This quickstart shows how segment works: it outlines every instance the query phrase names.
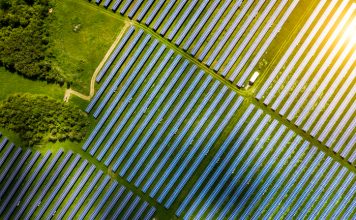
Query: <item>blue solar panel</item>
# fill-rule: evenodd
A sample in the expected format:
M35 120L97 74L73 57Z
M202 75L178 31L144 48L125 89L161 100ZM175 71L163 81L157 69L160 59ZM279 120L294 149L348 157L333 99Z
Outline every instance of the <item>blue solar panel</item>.
M113 5L112 10L115 11L117 10L119 6L122 1L120 0L116 0L115 4Z
M277 216L281 216L284 213L285 209L289 207L292 201L296 198L298 198L296 196L299 192L302 187L303 187L305 183L310 177L313 173L318 165L319 165L321 160L324 156L324 153L319 153L311 165L310 165L300 181L298 181L297 185L293 190L293 191L288 198L288 200L284 203L282 208L281 208L277 214ZM292 208L293 210L288 213L294 213L295 209L300 207L298 206L293 206ZM269 210L269 212L265 215L268 216L271 214L271 210ZM298 197L301 199L297 201L300 203L302 198L302 197ZM273 205L272 208L274 208Z
M92 206L97 200L99 196L102 192L105 187L109 182L110 181L110 177L109 176L105 176L105 177L100 184L96 189L94 193L86 205L79 218L80 219L84 219L84 218L88 213Z
M119 214L123 211L124 207L127 206L128 202L131 198L133 194L132 192L129 192L123 200L120 205L116 210L112 217L114 219L118 219ZM125 219L124 217L123 219Z
M333 219L337 219L335 218L340 217L342 212L345 208L347 204L351 199L354 194L354 193L356 190L356 184L354 180L354 183L350 189L348 191L343 198L336 207L335 211L333 213L330 218ZM356 206L352 206L352 204L351 203L349 207L353 207L354 208ZM341 219L345 219L343 215ZM347 210L345 213L346 214L348 214ZM344 190L346 190L345 188Z
M206 40L209 34L210 35L211 34L215 26L216 28L217 24L218 21L225 12L228 6L230 5L231 1L225 1L218 11L214 16L211 21L207 22L208 26L204 28L204 30L203 34L199 37L198 41L194 44L194 46L191 52L191 54L196 55L196 54ZM235 11L232 10L235 9L238 4L235 4L235 6L229 13L226 18L228 19Z
M141 31L139 31L132 41L128 46L124 52L125 53L121 56L120 57L119 61L116 63L113 69L108 76L104 82L96 93L86 109L86 112L89 113L100 98L120 68L128 56L131 51L138 41L141 36L143 32ZM119 78L117 80L122 79L124 76L122 73Z
M176 121L173 127L165 138L161 145L159 150L158 150L153 158L156 160L162 152L165 147L167 147L169 142L173 136L175 131L177 131L186 118L189 113L193 108L196 104L198 100L202 97L202 94L205 89L210 81L210 77L209 80L206 80L196 94L189 104L184 110L180 116ZM181 141L190 127L191 126L185 126L182 132L180 132L178 136L173 143L165 153L164 157L154 171L142 189L145 193L163 167L170 156ZM188 124L192 124L201 111L203 107L201 104L198 108L190 118ZM217 87L219 83L215 82L213 90L209 90L208 95L204 97L203 103L207 102L209 98L210 98ZM153 164L151 162L150 165L145 167L145 173L149 170Z
M17 192L19 190L20 184L22 184L26 176L29 172L32 167L37 160L40 155L40 153L39 152L35 152L35 153L31 155L31 159L26 164L23 171L19 173L19 177L13 182L9 192L6 194L6 198L3 197L1 201L0 210L0 214L2 214L5 208L8 204L13 198L16 191ZM13 209L16 203L13 203L12 205ZM9 181L7 178L6 181Z
M69 176L62 180L64 181L63 184L66 183L65 187L62 191L61 193L56 192L53 198L59 195L59 196L54 205L52 203L52 209L49 214L49 216L53 216L57 210L59 206L63 201L68 194L71 189L78 179L83 172L88 162L87 160L83 160L80 165L78 164L80 158L78 154L78 162L77 161L73 168L73 170L75 166L77 169L74 173L72 169L69 173L72 173L73 175L69 181ZM50 202L53 203L53 199L52 198ZM63 210L62 208L61 212Z
M183 11L183 15L179 17L179 19L175 25L173 26L173 30L171 30L171 31L166 38L170 40L175 36L178 31L183 25L183 24L187 19L187 18L197 3L197 1L195 0L194 1L190 1L190 2L187 9ZM200 4L205 5L207 4L207 1L205 1ZM166 34L162 31L161 32L162 34ZM195 16L197 12L195 12L194 14ZM189 19L189 22L191 22L191 19ZM183 37L181 34L180 37ZM185 26L186 28L188 27L186 26ZM189 27L190 29L190 24ZM167 29L168 31L168 28Z
M122 7L120 11L121 12L119 13L123 15L126 11L130 5L133 1L129 0L126 1L126 2Z
M165 207L168 208L172 205L173 202L181 191L184 186L191 176L196 170L199 165L210 149L212 145L216 142L217 137L222 133L223 128L224 128L228 125L229 121L234 114L236 110L240 105L242 101L242 98L239 98L238 100L230 110L221 123L218 128L207 143L202 152L197 155L197 157L194 162L189 168L189 169L183 178L179 181L178 186L174 187L174 192L169 196L168 200L165 204ZM197 145L200 146L205 138L203 134L201 138L197 141Z
M295 155L292 160L284 170L278 179L274 184L266 197L266 199L262 201L262 202L254 213L253 217L261 216L260 215L264 208L265 209L267 203L271 201L272 197L277 196L277 198L275 198L274 203L270 206L273 208L267 211L271 212L275 211L275 208L281 200L286 194L287 190L289 190L291 186L291 184L295 182L295 180L298 176L307 166L307 165L312 158L315 154L316 150L316 147L311 149L298 167L298 168L294 173L294 175L290 178L285 187L283 187L281 192L277 194L277 191L281 185L281 184L287 180L287 176L291 173L291 171L295 165L301 158L301 157L305 151L302 151L305 149L300 148L300 149ZM271 214L267 214L268 216ZM280 165L283 166L283 164Z
M79 193L83 188L84 184L86 184L90 177L93 173L95 169L95 165L91 165L89 169L81 180L79 184L74 190L74 191L70 196L70 197L66 202L63 208L61 208L59 214L56 216L58 219L62 219L65 214L68 210L71 205L72 205L74 200L75 200ZM65 195L68 196L68 194ZM71 219L70 217L69 219ZM77 206L77 203L76 204Z
M235 187L238 180L241 180L242 182L236 189L235 193L230 193L231 197L227 204L225 205L220 213L219 217L225 216L227 212L231 207L234 203L240 193L242 189L247 183L258 167L256 166L261 164L261 160L263 160L271 148L271 145L268 151L263 151L262 157L259 158L259 161L254 162L252 168L247 169L252 163L253 159L257 159L256 156L258 151L262 151L261 147L267 140L277 124L274 120L271 125L267 129L267 130L260 139L256 146L252 147L252 151L247 159L245 163L241 164L242 158L246 155L248 151L251 147L253 142L257 136L257 135L261 134L262 128L265 128L270 119L267 114L260 123L256 130L248 141L243 147L241 151L224 174L223 179L220 179L218 187L215 189L221 189L227 180L231 175L239 164L242 166L238 169L236 174L230 182L229 186L226 189L226 191L231 192L233 187ZM214 194L210 194L208 199L209 203L205 202L204 206L207 208L207 207L212 201ZM215 194L217 194L219 190L215 190ZM203 210L198 211L201 213Z
M90 184L86 190L82 197L80 197L74 208L70 214L68 218L69 219L73 219L75 215L76 215L78 211L82 206L84 202L87 198L94 188L98 183L99 179L102 177L103 173L100 169L96 174L94 178L90 182Z
M27 197L25 197L23 203L22 201L22 206L20 206L20 208L15 214L15 219L19 219L22 214L28 206L28 205L32 199L33 199L39 188L42 184L44 181L44 180L48 175L50 171L51 171L61 155L63 154L62 150L60 150L60 152L59 150L53 159L52 159L50 163L46 168L46 169L41 176L39 180L35 183L34 187Z
M143 213L146 209L148 207L148 203L146 202L144 202L136 213L134 217L132 218L135 220L139 220Z
M313 195L307 199L306 203L307 202L303 207L303 211L302 209L298 216L301 217L302 215L302 217L306 216L307 212L309 211L312 206L314 206L317 198L318 197L322 194L322 192L326 186L335 175L336 171L340 166L338 163L334 163L330 170L328 168L330 167L324 167L326 166L324 163L320 169L327 168L322 171L325 172L329 171L328 172L326 175L326 177L321 179L320 182L322 184L318 184L317 186L313 183L309 185L308 186L309 189L310 185L314 185L313 190L314 191L309 193ZM314 209L315 212L318 209ZM316 190L314 189L317 188Z
M174 154L174 159L170 162L169 166L165 163L165 170L163 174L158 182L154 187L154 188L150 194L151 198L155 196L158 190L162 185L168 176L172 171L177 164L182 158L183 154L187 151L188 147L191 145L193 140L204 124L209 117L210 119L212 113L216 108L222 97L225 93L227 89L226 87L223 87L215 98L213 102L205 112L199 122L195 127L194 125L194 130L190 134L190 135L182 145L180 148L179 152ZM184 131L179 134L183 137L187 131L191 128L193 124L199 115L203 113L202 111L206 106L207 102L203 102L206 100L210 100L211 96L207 95L204 100L198 107L193 116L192 115L188 122L184 127ZM212 95L216 88L216 87L211 88ZM165 157L169 156L168 152ZM158 201L161 202L161 200L159 197ZM177 170L175 174L179 173Z
M1 187L0 192L0 198L2 198L2 197L12 182L14 180L15 176L19 175L18 173L29 156L30 156L31 152L28 148L18 161L14 168L12 167L13 169L10 174L6 178L5 184Z
M228 38L229 39L232 32L238 27L239 19L237 20L235 19L233 23L230 27L231 28L227 28L227 24L230 22L233 16L240 7L242 2L242 0L238 0L231 6L227 9L229 10L227 15L225 15L221 23L217 26L217 30L214 31L214 36L210 37L208 43L204 46L203 51L199 56L199 60L203 60L209 51L211 51L216 54L220 52L221 48L221 46L219 49L219 45L223 45L228 42ZM222 36L224 36L223 40L219 40L219 44L217 48L214 48L214 50L211 50L213 45L216 43L217 39ZM238 14L238 18L243 17L243 11ZM227 29L225 34L224 32L223 32L226 27ZM252 4L252 2L248 2L247 4ZM248 7L249 6L245 6L243 10ZM235 46L236 45L230 44L229 43L230 47L231 45Z
M191 34L190 35L189 39L185 42L182 48L185 50L187 50L195 39L196 39L198 34L201 30L203 26L207 23L207 21L209 18L213 13L219 3L219 1L213 1L211 5L210 5L208 9L205 13L203 17L200 21L198 25L199 26L194 27L194 32Z
M194 145L193 149L190 150L188 154L184 159L184 161L179 164L179 168L175 171L174 175L170 179L169 183L165 185L163 192L158 197L157 201L162 202L164 198L175 182L181 175L184 169L185 169L189 162L194 161L193 157L200 147L201 142L203 141L210 132L212 128L217 122L226 108L226 104L230 102L234 95L235 94L231 93L229 99L224 102L219 108L217 107L219 101L221 101L223 96L228 88L224 87L223 88L208 109L200 120L199 124L195 128L193 132L192 132L187 140L184 145L171 163L168 169L173 169L176 165L187 149L187 148L196 136L198 132L202 127L203 123L209 122L208 126L204 131L199 137L197 142ZM212 115L212 110L219 109L218 112ZM212 118L211 120L207 120L208 118ZM184 178L182 181L186 181Z
M149 16L146 20L145 23L147 25L151 25L149 24L153 21L154 17L158 14L157 13L162 7L164 3L164 0L159 0L157 4L158 5L155 5ZM146 7L143 9L145 10L147 6L147 10L149 8L149 4L147 3ZM142 14L141 12L142 17L144 16L143 12ZM143 18L139 19L140 20Z
M142 106L138 113L137 111L135 118L132 121L130 125L127 129L124 135L119 139L123 141L125 136L125 140L126 140L128 135L132 132L133 129L139 121L146 110L158 93L162 87L164 82L167 78L162 78L159 83L155 87L155 88ZM184 69L188 66L188 61L185 61L173 78L165 89L163 94L160 94L159 98L158 103L162 103L163 101L175 84L180 75L182 74ZM116 171L118 167L131 149L132 144L133 146L132 139L130 142L123 152L120 153L120 157L117 159L113 167L113 170ZM134 137L133 140L136 141L138 137L138 136L137 132ZM157 111L153 109L149 111L153 114ZM121 177L124 173L120 171L120 175ZM139 133L141 133L143 129L139 129ZM155 106L160 106L156 102ZM172 72L169 69L168 73ZM143 125L144 126L148 125L147 124L147 123ZM141 93L145 93L147 92L143 92ZM146 121L148 122L147 118Z
M149 79L149 81L145 84L145 88L147 91L154 82L162 70L166 63L161 63L159 67L159 69L157 69ZM131 115L134 111L136 106L138 105L140 100L137 100L134 107L129 109L129 110L128 114L125 115L123 120L121 121L124 122L124 123L120 123L120 125L121 127L115 130L113 135L114 136L111 136L116 138L117 134L118 136L117 132L119 131L125 126L125 122L129 119ZM106 160L105 163L106 166L108 166L111 162L117 151L118 151L121 146L117 145ZM174 66L179 62L180 58L181 57L176 57L175 61L174 62ZM105 149L108 144L110 146L112 142L107 142L105 146ZM145 92L144 92L140 94L142 95L141 96L145 95ZM168 72L165 74L167 74L166 77L168 77Z
M164 109L162 110L152 126L151 126L149 130L145 135L142 140L139 144L140 148L142 148L150 137L155 129L156 129L160 121L170 108L171 106L182 90L176 90L167 103L164 107ZM128 177L127 178L130 182L136 174L139 169L152 151L155 146L155 144L159 139L158 136L160 136L164 132L166 128L162 127L160 135L157 135L153 141L151 142L154 143L154 144L150 144L146 149L144 153L141 157L140 161L138 161ZM182 106L196 86L200 80L203 74L202 72L199 72L194 80L186 91L181 98L175 109L176 113L173 114L177 113L179 108ZM173 120L173 116L168 118L170 119L168 120ZM166 127L168 127L168 123L164 125L166 125ZM130 158L131 161L135 158ZM184 85L182 86L185 86L185 82ZM171 115L173 115L172 112Z
M160 29L160 34L163 35L165 35L169 28L173 23L184 6L186 2L186 0L181 0L177 6L176 7L174 11L169 13L170 15L166 20L165 24L161 30ZM188 11L185 11L185 13L188 13ZM175 27L177 25L176 23Z
M132 19L133 17L136 13L139 8L143 2L143 0L140 0L136 1L133 7L130 12L129 11L128 17ZM148 2L147 4L149 4Z
M104 4L104 8L105 6L107 8L111 2L113 0L106 0ZM96 0L100 2L102 0ZM97 3L98 3L98 2L97 1Z
M154 2L155 1L147 1L146 3L145 1L145 5L144 7L140 12L139 16L137 17L137 21L141 21L146 14L148 10Z
M294 216L297 210L298 209L302 206L301 205L309 195L309 194L313 187L314 188L316 183L319 182L320 179L323 174L327 171L329 166L331 162L331 158L329 157L328 157L323 164L319 167L317 172L309 184L303 187L303 192L299 197L299 198L293 206L289 211L287 216L290 217L293 215ZM303 182L304 179L301 180L303 181L300 181L296 189L293 190L296 192L297 192L301 189L302 185L300 182ZM308 171L312 169L309 169L303 177L306 178L311 178L307 175L309 174ZM316 159L320 164L320 160L318 160L318 158L321 158L321 156ZM291 193L293 194L291 195L297 195L295 194ZM313 200L308 200L311 201Z
M142 67L144 63L147 59L149 55L149 54L153 49L157 45L153 43L149 49L148 53L143 58L133 71L133 72L121 87L113 102L112 101L109 107L109 108L105 113L104 120L106 120L112 112L114 108L128 90L128 89L134 80L139 74ZM131 97L136 93L139 87L144 80L148 73L146 70L143 74L141 74L139 78L135 84L134 87L129 93L125 99L124 104L120 108L120 110L115 113L115 117L112 118L110 122L110 126L107 126L104 132L100 137L98 141L95 143L94 147L90 150L90 154L93 155L103 140L103 136L105 138L109 131L117 120L126 106L130 101ZM111 144L113 140L110 139L109 143ZM102 126L101 122L100 124L100 128ZM101 155L101 159L102 157L104 155Z
M65 170L62 174L58 182L52 190L51 194L46 196L46 200L43 204L42 207L37 215L38 216L43 216L44 213L47 209L51 202L52 204L53 200L58 193L61 188L73 170L75 166L77 166L78 163L80 159L80 157L81 156L77 155L76 156L71 162L68 169ZM53 209L52 212L54 211Z
M196 10L191 19L190 18L188 24L184 25L184 28L180 35L179 35L177 39L174 43L177 45L180 45L183 40L187 35L187 33L191 30L194 23L195 23L207 4L208 4L208 1L202 1L204 2L199 2L199 8ZM174 37L175 33L175 31L172 31L168 37L168 39L172 39ZM177 26L175 26L175 29L180 28Z
M253 110L253 106L251 105L250 105L243 115L239 121L235 126L216 154L207 167L204 171L204 172L199 178L193 187L190 192L179 207L176 212L177 215L180 216L199 188L209 174L212 170L216 163L229 145L234 137L235 137L237 133L240 129L243 124L249 116Z
M91 220L95 219L99 212L103 207L108 200L111 196L115 189L118 184L116 181L112 183L110 187L105 193L102 198L103 199L100 199L99 203L95 208L93 212L91 214L89 218ZM114 200L116 199L114 196Z
M32 205L27 213L25 217L25 219L29 219L33 214L38 205L39 205L47 192L57 178L61 172L61 171L67 163L69 159L72 155L72 153L70 150L61 161L59 165L54 173L54 175L52 175L45 186L41 191L35 202L32 202ZM44 179L47 175L43 177Z
M125 126L126 122L133 116L134 111L136 116L130 124L126 129L125 133L121 136L119 142L116 144L121 147L139 120L140 115L142 115L150 103L158 92L169 77L173 69L178 63L180 59L180 57L175 57L177 58L172 64L159 81L155 86L154 91L150 94L153 94L145 100L148 101L144 107L138 112L136 110L137 107L142 100L145 95L151 87L151 83L148 83L145 88L141 93L139 98L135 100L135 102L131 107L128 113L122 121L118 127L117 131L121 131ZM123 158L123 155L127 155L125 153L121 153L120 157L113 166L113 170L115 173L118 168L120 162ZM176 81L179 76L177 73L174 77L173 81ZM152 84L155 79L155 77L151 78L151 80Z
M351 175L348 175L346 179L345 176L347 172L346 168L342 168L335 179L333 181L328 190L326 190L323 196L315 207L310 215L311 218L316 218L319 212L321 214L319 218L323 219L327 216L330 211L333 204L335 203L332 201L336 199L334 198L340 198L341 195L338 193L342 191L342 185L341 183L345 184L345 183L350 184L351 180ZM330 198L330 201L325 208L326 209L322 209L322 206L325 205L325 201L328 201ZM343 183L343 182L344 177L345 178L345 182ZM336 193L336 189L340 189L337 191ZM330 196L333 195L332 197Z
M164 19L165 18L172 7L174 5L175 1L169 1L167 5L164 7L163 11L160 11L159 16L156 21L152 28L155 30L159 29L158 28L162 23Z
M139 56L142 52L150 38L148 34L143 40L136 50L134 54L125 66L125 69L120 74L119 78L117 78L112 86L104 98L100 103L93 115L96 119L97 118L105 106L109 101L114 93L115 93L122 81L129 72L129 71L133 66ZM134 74L129 75L128 82L124 85L129 86L129 84L135 77L137 72L134 72ZM139 64L139 65L143 65L144 62L146 57L144 57ZM122 95L124 93L122 91L126 91L123 88L118 94ZM148 49L152 51L155 45L154 43L152 46L154 46Z
M15 161L18 157L20 154L22 150L19 148L10 156L9 160L2 169L0 175L0 180L3 180L4 178L7 174L10 168L12 168ZM14 144L13 146L13 144L9 146L9 147L3 155L3 156L0 161L1 161L0 165L3 166L4 163L6 158L8 158L10 153L12 152Z
M30 186L41 170L47 161L51 154L50 152L47 152L44 156L41 161L36 167L36 168L24 185L21 190L17 195L16 197L9 208L6 211L5 219L9 219L16 206L28 190ZM10 196L9 198L11 198ZM24 207L26 207L25 205Z
M136 207L140 200L139 196L138 198L137 196L132 203L130 205L126 211L123 217L123 219L129 219L129 217L133 211Z

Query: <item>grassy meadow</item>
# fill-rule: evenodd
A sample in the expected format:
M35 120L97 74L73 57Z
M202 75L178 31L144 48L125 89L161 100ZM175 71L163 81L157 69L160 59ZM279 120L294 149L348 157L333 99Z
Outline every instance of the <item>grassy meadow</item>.
M97 8L92 7L92 5L80 1L60 0L54 0L54 8L53 12L54 18L52 22L50 30L51 34L50 40L52 44L55 65L66 78L68 80L72 82L72 88L75 90L85 94L89 93L90 80L95 70L119 33L124 24L121 20L107 14Z

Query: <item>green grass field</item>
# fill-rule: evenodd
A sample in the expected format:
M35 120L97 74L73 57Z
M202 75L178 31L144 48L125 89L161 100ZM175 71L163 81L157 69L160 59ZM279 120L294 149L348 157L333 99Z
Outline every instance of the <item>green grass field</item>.
M89 93L90 80L101 59L106 53L124 25L122 21L101 11L82 1L60 0L54 0L53 22L51 26L51 36L50 40L53 44L53 54L55 57L54 61L56 66L60 71L69 81L73 82L72 87L75 90L85 94Z
M8 96L15 93L23 93L42 94L47 95L59 100L62 100L65 92L65 87L61 87L55 84L49 84L45 82L41 81L36 81L30 80L18 75L19 74L12 73L8 71L3 68L0 68L0 100L4 99Z

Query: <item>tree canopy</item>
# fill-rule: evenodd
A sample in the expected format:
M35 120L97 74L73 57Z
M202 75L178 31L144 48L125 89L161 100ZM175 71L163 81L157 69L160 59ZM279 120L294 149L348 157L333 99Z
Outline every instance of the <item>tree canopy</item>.
M49 9L51 8L49 0L0 0L0 65L5 66L9 71L16 72L28 78L44 80L50 82L64 84L64 79L56 69L52 68L51 62L50 60L51 54L49 46L49 35L48 26L50 18L49 17Z
M74 141L81 141L85 137L88 123L88 118L86 113L85 113L77 107L70 104L61 102L47 96L42 95L22 94L17 94L10 96L0 104L0 127L3 127L13 131L19 134L23 142L29 146L32 146L49 142L63 141L67 140Z

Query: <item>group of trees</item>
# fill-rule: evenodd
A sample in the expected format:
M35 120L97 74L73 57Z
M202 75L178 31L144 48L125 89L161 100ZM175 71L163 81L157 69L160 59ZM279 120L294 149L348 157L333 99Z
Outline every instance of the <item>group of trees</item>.
M4 127L19 134L24 143L29 146L32 146L48 142L65 141L65 140L76 141L81 141L85 137L88 123L88 115L78 108L67 103L61 102L47 96L42 95L22 94L16 94L9 97L0 104L0 127Z
M0 65L13 72L16 72L28 78L44 80L48 82L62 84L64 83L64 79L58 71L52 67L51 60L51 54L49 46L49 33L48 26L50 21L49 10L51 8L49 0L0 0Z

